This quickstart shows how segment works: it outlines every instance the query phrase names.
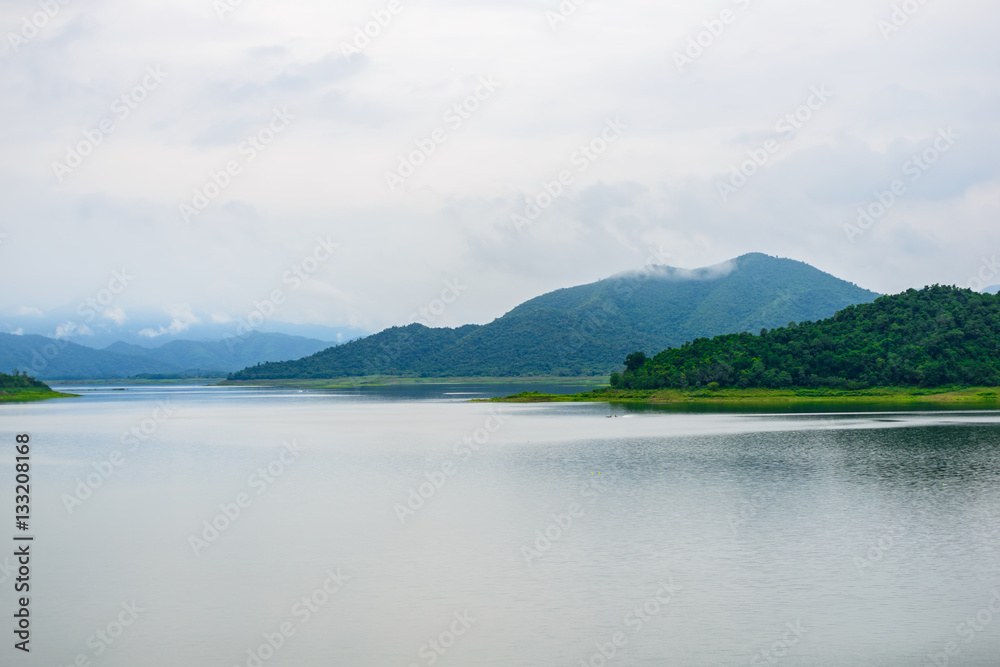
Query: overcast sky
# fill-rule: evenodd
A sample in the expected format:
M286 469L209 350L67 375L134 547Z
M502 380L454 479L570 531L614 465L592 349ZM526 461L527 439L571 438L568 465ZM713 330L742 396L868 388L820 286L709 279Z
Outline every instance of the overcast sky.
M196 322L234 323L278 295L273 320L378 329L411 321L446 290L452 303L430 324L485 323L535 295L655 263L697 268L755 251L798 259L884 294L930 283L1000 283L1000 160L1000 39L1000 5L995 0L818 2L798 0L601 0L365 1L163 0L5 0L0 6L3 53L0 69L0 316L69 309L114 287L101 316L124 327L140 313L156 313L166 333Z

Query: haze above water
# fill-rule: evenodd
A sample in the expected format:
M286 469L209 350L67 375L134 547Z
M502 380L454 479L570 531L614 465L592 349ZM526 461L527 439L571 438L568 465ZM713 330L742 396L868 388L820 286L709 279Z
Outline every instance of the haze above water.
M959 411L748 415L637 411L597 404L498 406L466 402L474 392L506 394L521 387L454 386L315 393L231 388L87 388L82 398L0 408L0 442L27 431L33 438L33 652L23 665L69 665L80 655L100 666L371 665L509 666L648 665L920 666L942 661L966 667L996 665L1000 647L1000 576L1000 413ZM118 449L124 459L88 498L66 510L71 494ZM11 486L13 447L5 445L0 474ZM141 609L128 627L116 626L123 604ZM231 515L241 493L249 500L234 520L220 518L222 504ZM13 611L11 595L3 594L3 614ZM120 633L107 644L95 632ZM282 623L295 634L278 641ZM206 532L205 521L229 528ZM134 427L142 438L121 438Z

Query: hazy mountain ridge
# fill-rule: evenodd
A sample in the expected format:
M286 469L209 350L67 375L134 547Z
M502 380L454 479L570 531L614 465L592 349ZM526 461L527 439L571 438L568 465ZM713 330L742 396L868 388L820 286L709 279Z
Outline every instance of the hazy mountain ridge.
M255 332L243 338L232 338L215 342L174 341L153 349L122 342L114 343L101 351L66 341L31 335L0 334L0 372L23 371L41 379L58 380L118 379L144 375L213 375L218 376L261 362L300 358L330 347L332 343L282 334Z
M619 275L594 283L562 289L531 299L489 324L447 329L430 329L421 325L399 327L292 362L264 364L234 374L236 380L339 377L370 375L481 376L560 375L601 375L616 369L627 354L637 349L665 349L696 338L775 327L827 317L849 305L874 301L879 295L825 273L805 263L751 253L717 266L691 271L661 266Z

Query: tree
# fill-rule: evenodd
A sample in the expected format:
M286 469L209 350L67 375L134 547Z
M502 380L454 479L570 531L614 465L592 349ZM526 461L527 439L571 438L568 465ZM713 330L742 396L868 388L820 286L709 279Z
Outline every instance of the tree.
M638 351L630 354L626 357L625 364L627 370L633 372L637 371L643 367L647 361L647 357L644 352Z

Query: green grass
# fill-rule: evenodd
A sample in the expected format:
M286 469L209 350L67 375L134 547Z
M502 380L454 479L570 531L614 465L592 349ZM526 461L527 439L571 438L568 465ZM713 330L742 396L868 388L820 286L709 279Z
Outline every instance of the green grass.
M73 397L78 395L51 391L45 389L32 387L33 388L14 388L0 389L0 403L16 403L37 401L55 398L60 398Z
M487 399L491 402L516 403L574 402L642 403L647 404L735 404L856 403L917 404L972 404L991 407L1000 407L1000 389L992 387L965 388L947 387L938 388L886 387L857 390L811 389L723 389L712 391L704 389L688 391L674 389L656 390L621 390L607 387L582 394L564 395L526 392L502 398Z

